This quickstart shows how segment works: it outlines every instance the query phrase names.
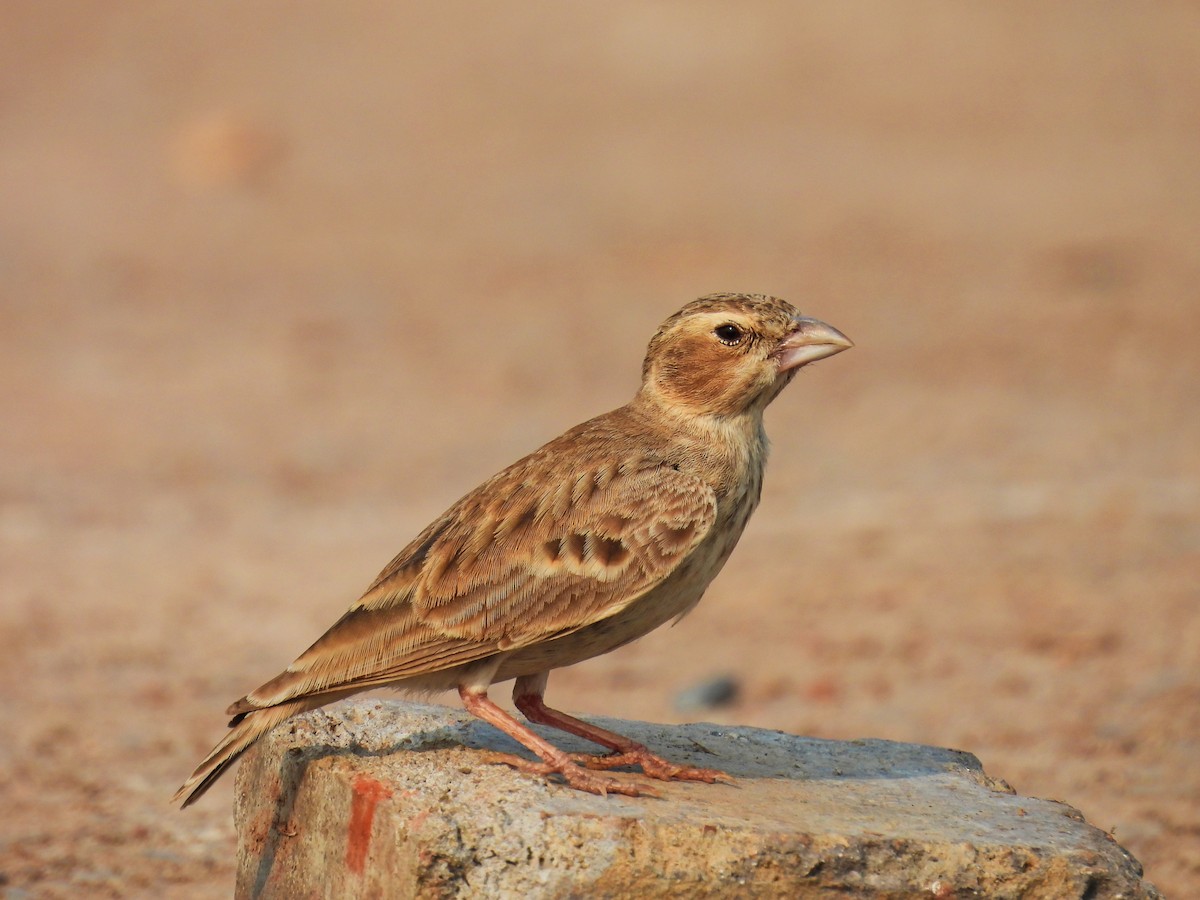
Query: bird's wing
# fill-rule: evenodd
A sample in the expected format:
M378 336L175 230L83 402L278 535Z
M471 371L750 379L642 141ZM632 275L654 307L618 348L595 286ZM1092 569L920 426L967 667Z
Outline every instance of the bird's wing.
M230 707L232 715L314 694L385 684L443 670L574 631L617 613L668 577L709 532L716 518L716 495L702 481L656 459L591 465L572 470L552 465L556 477L547 479L545 464L531 467L532 456L485 483L436 520L387 566L371 587L329 631L282 673Z

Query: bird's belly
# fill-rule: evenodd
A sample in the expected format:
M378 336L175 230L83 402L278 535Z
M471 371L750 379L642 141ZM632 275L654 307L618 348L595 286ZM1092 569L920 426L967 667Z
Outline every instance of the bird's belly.
M672 576L620 612L571 633L513 651L501 664L494 680L502 681L523 675L530 675L574 664L614 650L639 638L669 621L685 614L695 606L728 557L732 547L722 542L697 550Z
M502 681L516 676L533 674L571 665L611 651L637 639L684 612L698 601L701 591L685 594L677 591L674 596L665 596L661 586L617 614L560 637L516 650L501 664L495 680Z

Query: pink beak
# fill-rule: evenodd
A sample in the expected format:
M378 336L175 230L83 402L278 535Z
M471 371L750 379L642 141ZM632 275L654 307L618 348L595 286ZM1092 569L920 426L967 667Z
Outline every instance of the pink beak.
M794 320L795 328L782 342L779 349L779 372L782 373L836 354L854 346L853 342L839 330L817 319L806 317L799 317Z

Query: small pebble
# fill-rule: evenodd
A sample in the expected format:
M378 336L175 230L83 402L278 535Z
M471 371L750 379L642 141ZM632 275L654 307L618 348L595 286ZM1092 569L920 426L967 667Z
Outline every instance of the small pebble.
M684 712L706 709L713 709L729 705L736 701L740 691L740 683L731 675L718 675L700 682L679 692L675 697L674 706L677 711Z

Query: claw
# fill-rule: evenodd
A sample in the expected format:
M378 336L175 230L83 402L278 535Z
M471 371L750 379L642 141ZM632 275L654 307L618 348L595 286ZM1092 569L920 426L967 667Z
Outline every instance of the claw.
M736 784L735 779L719 770L694 767L673 763L647 750L643 749L618 752L600 756L584 754L572 754L572 759L591 769L605 770L626 766L639 766L647 776L661 780L697 781L711 784L715 783Z
M647 796L661 799L661 793L649 785L622 781L615 778L600 776L578 765L572 758L561 765L545 762L536 762L511 754L491 753L487 755L490 762L507 765L521 772L542 776L557 774L572 788L603 796L610 794L618 794L631 797ZM587 754L576 754L582 757Z

